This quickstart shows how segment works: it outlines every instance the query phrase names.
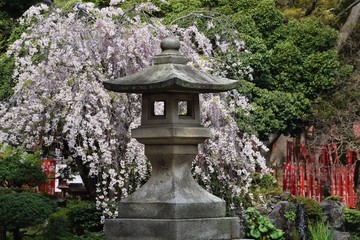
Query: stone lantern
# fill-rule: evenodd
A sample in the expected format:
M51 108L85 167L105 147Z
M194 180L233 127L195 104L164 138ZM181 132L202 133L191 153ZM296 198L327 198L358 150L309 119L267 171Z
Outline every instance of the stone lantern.
M225 217L225 201L209 193L196 183L191 174L191 165L198 152L198 145L211 135L209 130L200 124L199 93L220 92L236 88L238 81L207 75L187 65L188 60L179 53L180 43L176 37L169 37L161 42L162 52L154 58L154 65L136 73L113 81L104 82L104 87L114 92L142 93L142 107L141 126L131 132L132 136L145 145L145 154L152 164L152 175L147 183L119 203L119 216L115 219L106 219L105 224L105 232L107 240L120 239L162 239L166 240L195 239L232 239L239 238L240 230L239 218L235 217Z

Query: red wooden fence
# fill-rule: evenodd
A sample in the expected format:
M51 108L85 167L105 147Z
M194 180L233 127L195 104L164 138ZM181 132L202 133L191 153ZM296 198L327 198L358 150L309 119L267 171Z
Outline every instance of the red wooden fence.
M293 142L289 141L287 144L287 158L284 164L283 185L283 190L290 192L294 195L307 196L305 197L313 198L319 202L328 196L338 196L342 197L344 203L351 208L355 208L357 201L357 196L355 193L354 187L355 161L358 153L351 151L347 151L346 160L343 164L340 160L336 144L323 145L321 153L319 158L316 157L315 151L311 151L311 149L306 149L304 144L300 144L300 146L296 146Z

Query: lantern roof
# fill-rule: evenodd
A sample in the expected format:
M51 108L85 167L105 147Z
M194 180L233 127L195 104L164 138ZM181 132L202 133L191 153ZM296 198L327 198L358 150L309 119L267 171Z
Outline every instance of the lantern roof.
M238 81L207 74L187 65L188 61L179 51L181 45L177 37L168 37L161 42L161 46L162 52L154 57L154 65L153 65L133 74L116 79L104 82L104 87L109 90L117 92L138 93L172 92L185 92L196 93L217 92L221 92L233 89L237 87Z

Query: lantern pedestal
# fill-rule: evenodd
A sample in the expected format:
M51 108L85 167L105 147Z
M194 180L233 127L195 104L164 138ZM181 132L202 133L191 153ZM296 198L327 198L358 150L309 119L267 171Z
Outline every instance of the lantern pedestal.
M240 239L240 226L238 217L223 217L221 218L205 218L183 219L138 219L134 218L114 219L110 219L106 220L105 228L106 238L108 240L140 240L138 239L147 240L196 240L235 239Z
M191 164L198 151L197 144L160 144L168 141L164 138L152 138L152 141L145 137L144 131L141 130L135 133L137 139L141 142L146 138L145 153L152 165L152 175L148 182L135 192L119 202L119 214L118 219L108 219L105 223L106 240L154 239L175 240L202 239L206 240L213 239L236 239L240 238L240 226L238 217L229 218L225 216L225 201L211 194L198 185L192 176L191 171ZM203 136L197 135L190 138L186 135L181 134L183 138L179 137L178 142L184 142L184 139L197 139L200 141L209 134L207 128L202 128L203 132L199 129ZM161 135L161 132L157 132L156 136ZM148 144L156 141L157 144ZM178 129L177 133L182 132Z
M119 202L119 218L137 218L168 219L202 218L225 217L225 201L209 193L196 183L191 173L191 164L197 153L197 145L145 145L145 153L152 165L152 175L148 182L135 192Z

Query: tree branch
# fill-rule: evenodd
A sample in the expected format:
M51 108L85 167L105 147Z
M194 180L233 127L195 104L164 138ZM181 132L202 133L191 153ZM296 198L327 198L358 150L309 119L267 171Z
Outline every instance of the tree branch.
M357 1L350 5L347 9L352 5L352 9L344 25L341 27L339 35L338 45L337 50L340 51L353 31L356 25L360 18L360 0L357 0ZM345 8L344 12L346 10Z
M306 9L305 16L307 16L311 14L315 9L318 1L316 0L312 0L312 2L311 7Z
M360 3L360 0L357 0L352 3L345 9L338 14L337 17L339 17L344 14L349 10L359 3Z

